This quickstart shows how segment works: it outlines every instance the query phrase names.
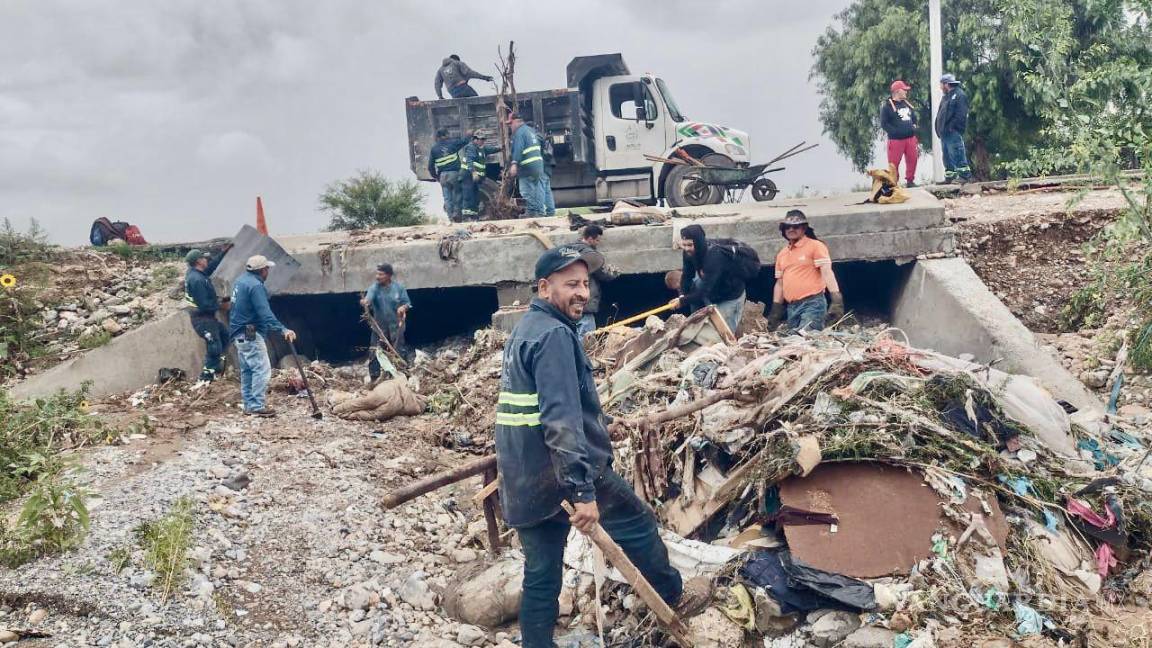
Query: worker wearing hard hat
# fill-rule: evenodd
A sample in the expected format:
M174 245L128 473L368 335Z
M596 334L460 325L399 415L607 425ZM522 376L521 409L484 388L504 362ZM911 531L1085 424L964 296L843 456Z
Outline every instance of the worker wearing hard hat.
M254 255L247 260L246 271L234 284L229 322L229 336L235 341L240 372L243 409L246 415L272 417L276 414L266 406L267 387L271 376L271 366L264 337L270 332L278 332L290 344L296 340L296 334L281 323L272 312L267 291L264 284L274 263L261 255Z
M788 328L794 331L823 329L826 318L838 319L844 316L844 304L840 289L832 268L832 262L827 246L817 238L804 213L799 210L790 210L778 227L788 243L777 255L775 262L775 283L771 310L767 318L770 329L777 327L787 314ZM825 291L830 294L831 307L826 300Z

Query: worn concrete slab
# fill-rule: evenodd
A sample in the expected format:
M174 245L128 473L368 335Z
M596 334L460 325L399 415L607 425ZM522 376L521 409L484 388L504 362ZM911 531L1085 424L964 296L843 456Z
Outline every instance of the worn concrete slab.
M960 258L917 260L898 292L890 322L906 332L912 345L955 356L969 352L981 363L999 361L996 368L1034 377L1055 396L1083 409L1103 411L1102 403L1059 363L1056 358L1043 350L1033 335L983 283L968 264Z
M625 274L665 272L680 267L681 258L674 246L680 228L691 222L699 222L711 236L741 239L755 247L765 263L770 263L783 242L776 225L788 209L802 208L837 260L912 260L919 255L951 252L954 248L953 232L946 220L942 204L927 192L914 190L912 200L900 205L859 204L867 195L862 193L830 198L676 209L672 221L662 225L616 227L605 234L602 251ZM299 272L276 292L302 294L360 291L370 284L377 263L392 262L399 278L410 289L530 282L535 260L545 247L539 240L523 233L530 230L545 235L554 245L577 240L565 217L514 221L499 221L467 225L474 238L461 241L454 261L441 260L438 251L440 238L455 228L445 226L409 228L363 233L324 233L315 235L278 237L277 241L302 264Z
M50 395L61 389L76 390L86 381L91 381L90 394L94 397L135 390L154 382L161 368L181 368L192 380L198 375L203 364L204 343L194 332L187 311L178 311L163 318L127 332L104 345L13 386L9 393L16 399L34 398Z

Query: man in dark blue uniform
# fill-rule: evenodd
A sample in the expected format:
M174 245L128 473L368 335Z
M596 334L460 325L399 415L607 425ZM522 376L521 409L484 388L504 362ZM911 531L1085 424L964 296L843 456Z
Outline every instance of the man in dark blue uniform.
M586 533L599 523L624 551L665 602L678 606L685 615L707 602L707 589L695 581L688 596L679 573L670 565L667 550L659 536L653 512L612 468L612 447L591 370L575 328L589 297L589 264L598 264L585 247L563 246L544 252L535 266L538 296L505 345L496 419L496 445L498 468L501 476L500 499L507 523L518 531L525 559L520 622L523 648L553 648L553 628L558 617L564 550L571 525ZM560 506L567 499L576 511L570 517Z
M217 311L222 307L209 276L219 263L220 259L212 261L210 254L194 248L184 257L188 267L185 278L185 300L190 306L189 311L193 328L206 343L206 354L199 380L211 382L223 372L224 354L229 342L227 328L217 317ZM226 304L230 300L226 296L223 300Z

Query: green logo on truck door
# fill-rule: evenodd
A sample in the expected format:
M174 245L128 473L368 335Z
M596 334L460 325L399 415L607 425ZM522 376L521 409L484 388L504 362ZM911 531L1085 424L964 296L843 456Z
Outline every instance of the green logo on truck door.
M690 122L676 129L677 134L686 138L714 138L726 143L729 142L742 146L745 145L738 136L732 135L730 129L721 126L694 122Z

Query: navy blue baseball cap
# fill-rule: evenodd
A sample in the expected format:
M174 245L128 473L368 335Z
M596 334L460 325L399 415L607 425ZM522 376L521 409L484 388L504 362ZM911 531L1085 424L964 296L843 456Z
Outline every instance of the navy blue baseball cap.
M586 245L568 244L555 247L544 252L539 258L535 266L535 276L537 280L546 278L552 274L580 261L584 262L591 273L601 268L603 264L603 257L596 251Z

